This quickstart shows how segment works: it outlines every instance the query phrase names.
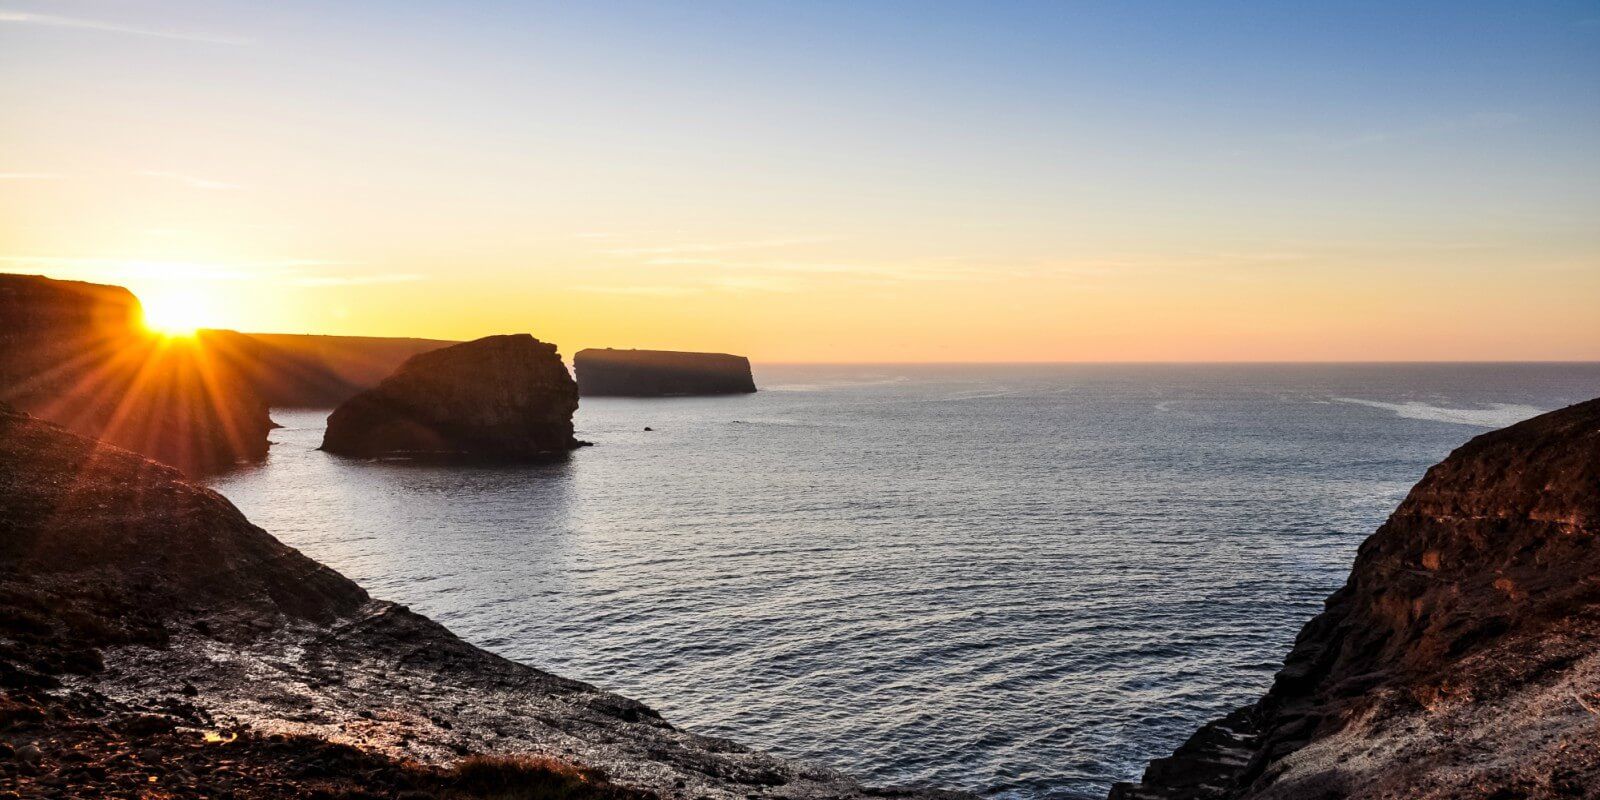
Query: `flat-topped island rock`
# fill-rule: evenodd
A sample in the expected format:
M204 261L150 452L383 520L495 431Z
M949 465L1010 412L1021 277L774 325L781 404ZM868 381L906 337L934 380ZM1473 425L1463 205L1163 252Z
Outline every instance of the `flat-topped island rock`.
M488 337L412 356L378 386L359 394L339 406L329 418L322 449L336 454L360 457L394 455L531 459L557 457L581 445L574 437L572 417L578 405L578 389L554 346L523 333Z
M678 396L744 394L757 392L748 358L729 354L648 350L623 350L606 348L580 350L573 359L580 393L585 396L658 397Z

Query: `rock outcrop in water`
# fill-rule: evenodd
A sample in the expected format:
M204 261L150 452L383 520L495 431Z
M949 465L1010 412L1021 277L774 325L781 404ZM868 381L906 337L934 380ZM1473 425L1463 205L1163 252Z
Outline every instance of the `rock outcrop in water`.
M188 483L173 469L0 407L0 796L216 798L507 798L844 798L924 795L866 789L833 771L778 759L723 740L680 732L640 703L512 662L467 645L440 626L397 605L371 600L361 588L254 527L220 495Z
M1600 478L1600 400L1592 400L1475 438L1430 470L1384 525L1361 546L1349 580L1302 631L1269 693L1258 702L1202 729L1172 756L1152 763L1139 785L1118 785L1111 798L1275 799L1410 798L1498 800L1600 796Z
M752 393L756 391L749 361L746 357L725 354L644 350L608 349L583 349L574 356L574 367L580 392L585 396L656 397Z
M557 457L580 445L573 435L572 417L578 406L578 389L554 347L525 334L489 337L413 356L381 384L346 401L330 415L322 449L338 454L363 457L399 454L425 456L471 456L520 459Z
M201 339L160 337L145 331L138 299L121 287L8 274L0 275L0 400L93 437L101 438L196 474L265 456L270 423L266 406L233 364Z

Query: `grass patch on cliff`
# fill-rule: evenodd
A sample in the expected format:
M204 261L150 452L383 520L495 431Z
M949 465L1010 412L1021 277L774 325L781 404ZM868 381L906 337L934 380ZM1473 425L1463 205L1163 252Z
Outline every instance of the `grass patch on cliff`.
M610 784L602 773L541 756L521 755L500 756L479 754L456 762L450 773L452 785L459 791L488 800L645 800L656 797L653 793L627 789Z

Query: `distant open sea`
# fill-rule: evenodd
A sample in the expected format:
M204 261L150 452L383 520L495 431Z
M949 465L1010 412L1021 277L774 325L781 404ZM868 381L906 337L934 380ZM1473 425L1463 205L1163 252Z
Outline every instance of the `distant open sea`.
M1300 627L1344 579L1355 551L1429 467L1475 434L1600 394L1600 364L1412 364L1406 365L1220 365L758 366L758 395L691 399L584 399L577 417L579 437L596 443L562 464L524 467L447 467L347 460L317 452L327 412L279 411L268 462L212 482L256 523L384 597L433 617L472 642L525 663L641 699L679 726L844 769L867 782L935 785L1019 798L1100 798L1111 781L1137 778L1146 759L1168 753L1200 724L1260 695Z

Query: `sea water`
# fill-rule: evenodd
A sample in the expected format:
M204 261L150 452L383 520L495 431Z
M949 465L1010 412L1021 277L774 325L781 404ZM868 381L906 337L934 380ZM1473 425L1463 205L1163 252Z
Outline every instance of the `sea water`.
M1196 728L1263 693L1298 630L1344 580L1355 551L1429 467L1475 434L1600 394L1600 364L1234 365L757 366L758 395L709 398L583 400L576 419L579 437L596 443L559 464L511 467L349 460L317 451L328 411L279 411L269 460L213 482L257 524L364 585L377 597L407 604L493 652L645 701L679 726L837 767L872 783L944 786L1020 798L1101 797L1112 780L1136 779L1147 759L1168 753Z

